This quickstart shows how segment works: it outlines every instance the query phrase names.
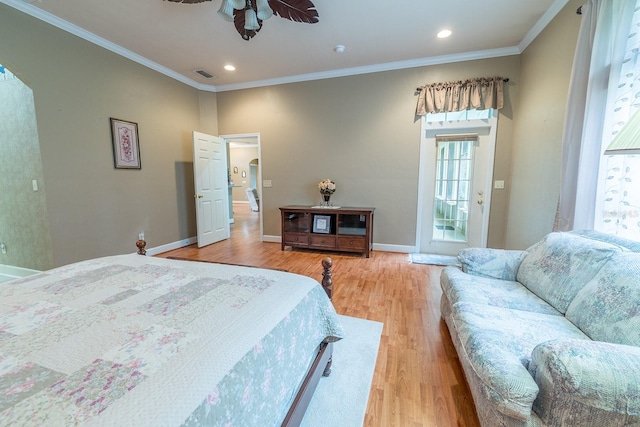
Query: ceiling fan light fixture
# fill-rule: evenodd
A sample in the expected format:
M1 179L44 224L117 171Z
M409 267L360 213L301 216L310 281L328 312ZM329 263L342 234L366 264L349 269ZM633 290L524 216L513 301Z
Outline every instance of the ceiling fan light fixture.
M264 21L275 15L292 21L313 24L319 21L319 16L315 6L312 0L221 0L221 4L217 14L221 19L229 22L233 22L235 29L243 39L248 41L255 37L260 30ZM175 3L192 4L203 3L211 0L168 0Z
M223 0L221 5L217 13L218 16L224 20L229 22L233 22L234 20L234 15L233 17L234 9L233 5L231 1L232 0Z
M257 30L261 27L260 26L258 22L257 17L255 10L252 10L254 9L250 7L245 10L245 22L244 29L249 30Z
M245 0L232 0L230 1L234 9L239 10L241 10L245 8L246 2Z
M273 14L273 10L271 9L269 5L268 0L256 0L257 13L257 17L261 20L265 20L270 18Z

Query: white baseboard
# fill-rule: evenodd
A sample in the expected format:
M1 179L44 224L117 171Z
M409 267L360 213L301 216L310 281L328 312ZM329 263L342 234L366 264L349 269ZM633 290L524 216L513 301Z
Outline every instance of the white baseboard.
M407 253L413 253L417 252L416 247L414 246L397 245L385 244L373 243L373 250L390 252ZM262 240L263 242L281 243L281 236L265 235Z
M26 277L35 274L39 273L41 271L31 269L7 265L0 264L0 275L13 278L17 278Z
M190 237L192 238L185 239L156 247L146 249L147 256L154 256L158 254L172 250L191 245L192 244L197 243L197 237Z
M265 235L264 235L262 239L263 242L280 243L282 242L281 236Z
M373 243L373 250L390 252L405 253L413 253L417 252L415 246L399 245L385 244Z
M152 248L147 249L147 256L153 256L165 252L187 246L197 243L197 237L190 238ZM380 251L402 253L414 253L418 252L416 246L400 245L385 244L373 243L373 251ZM281 236L269 235L264 235L262 239L263 242L277 243L281 243ZM2 274L2 265L0 265L0 274Z

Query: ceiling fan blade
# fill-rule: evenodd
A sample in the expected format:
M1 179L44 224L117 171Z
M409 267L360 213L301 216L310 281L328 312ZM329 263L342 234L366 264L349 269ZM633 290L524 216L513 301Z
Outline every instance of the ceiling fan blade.
M297 22L308 23L317 23L319 20L319 16L318 12L315 8L315 5L309 0L268 0L269 4L275 15Z
M208 1L213 1L211 0L164 0L166 1L175 2L177 3L192 4L202 3Z
M262 27L263 21L259 19L257 19L260 28L256 30L248 30L244 28L245 24L245 10L234 10L234 25L237 31L244 40L248 41L254 37L255 37ZM255 9L255 6L252 7Z

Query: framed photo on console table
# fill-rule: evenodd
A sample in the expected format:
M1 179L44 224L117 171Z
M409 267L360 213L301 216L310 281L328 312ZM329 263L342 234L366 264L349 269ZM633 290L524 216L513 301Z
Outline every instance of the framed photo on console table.
M113 118L110 118L114 159L114 165L116 169L141 169L140 152L138 136L138 127L137 123L122 120Z
M331 229L331 216L325 215L315 215L313 223L313 233L320 233L329 234Z

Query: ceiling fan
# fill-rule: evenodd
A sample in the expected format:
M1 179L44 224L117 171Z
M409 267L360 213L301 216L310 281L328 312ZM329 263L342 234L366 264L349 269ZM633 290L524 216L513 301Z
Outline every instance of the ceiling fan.
M309 0L223 0L220 8L217 13L222 19L230 22L234 22L235 28L243 39L248 41L256 35L262 27L263 21L274 15L293 21L312 24L319 22L319 16L314 4ZM210 0L167 0L171 2L190 4L203 3Z

